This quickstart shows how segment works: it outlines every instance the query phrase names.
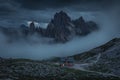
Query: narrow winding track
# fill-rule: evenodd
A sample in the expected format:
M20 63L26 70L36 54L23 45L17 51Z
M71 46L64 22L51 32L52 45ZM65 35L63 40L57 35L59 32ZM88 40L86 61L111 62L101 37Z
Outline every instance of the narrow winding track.
M101 56L101 53L99 53L96 58L96 60L90 63L86 63L80 64L81 63L77 64L79 63L73 64L75 65L69 68L71 68L83 71L89 72L93 72L99 74L101 74L105 76L111 76L120 77L113 74L104 73L95 71L87 70L86 67L87 67L94 64L98 62Z

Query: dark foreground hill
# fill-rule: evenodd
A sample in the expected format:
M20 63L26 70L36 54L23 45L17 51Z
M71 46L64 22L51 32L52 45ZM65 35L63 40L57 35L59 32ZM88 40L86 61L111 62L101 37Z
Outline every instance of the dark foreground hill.
M72 69L58 66L58 65L53 64L53 62L46 60L48 61L39 61L24 59L8 59L0 58L0 80L120 80L120 38L116 38L101 46L84 53L72 56L76 60L75 64L78 63L80 64L78 65L89 64L91 65L83 66L82 68L84 67L84 71L83 69L78 69L74 68Z
M113 76L109 75L105 75L97 73L84 71L77 70L56 66L53 64L49 62L43 61L38 61L23 59L5 59L1 58L0 61L0 80L120 80L120 78L118 77Z

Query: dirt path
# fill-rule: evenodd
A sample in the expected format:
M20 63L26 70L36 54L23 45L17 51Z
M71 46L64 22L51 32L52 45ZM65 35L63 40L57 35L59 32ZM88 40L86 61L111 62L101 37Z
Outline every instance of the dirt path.
M94 64L98 62L101 56L101 54L98 54L96 58L96 60L94 60L94 61L89 63L77 64L77 63L73 65L75 66L72 66L72 68L82 70L86 70L86 66L87 67Z
M105 76L112 76L119 77L113 74L104 73L100 72L87 70L86 68L89 67L89 66L94 64L98 62L101 56L101 54L98 54L95 61L94 61L90 63L76 64L78 63L74 64L75 65L71 67L71 68L83 71L89 72L93 72L99 74L101 74Z

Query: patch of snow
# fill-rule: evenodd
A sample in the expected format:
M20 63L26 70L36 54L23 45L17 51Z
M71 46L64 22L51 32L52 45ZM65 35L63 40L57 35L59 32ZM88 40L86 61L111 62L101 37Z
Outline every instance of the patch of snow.
M46 29L48 24L49 23L44 23L40 22L42 23L36 22L34 20L35 27L40 27L44 29ZM33 22L31 21L27 21L27 26L31 25L29 24Z
M49 23L40 23L40 27L46 29L48 24Z

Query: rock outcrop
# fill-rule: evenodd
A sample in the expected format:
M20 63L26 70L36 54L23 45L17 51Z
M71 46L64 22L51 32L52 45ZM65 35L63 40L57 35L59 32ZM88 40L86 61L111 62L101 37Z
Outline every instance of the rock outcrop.
M85 21L82 16L81 18L80 16L80 18L73 21L73 23L75 26L75 31L77 35L86 35L93 31L98 29L98 27L96 23L92 21L86 22Z
M50 37L54 37L56 41L58 41L65 42L69 40L72 34L73 36L74 32L74 24L73 26L72 22L70 18L65 12L61 11L61 12L55 14L54 18L52 19L48 26L46 31L46 35Z
M84 17L81 17L78 19L72 21L71 19L65 12L61 11L61 12L55 14L54 17L48 25L46 32L46 36L55 38L56 41L63 42L69 41L70 39L71 38L75 35L84 36L88 34L93 31L98 29L98 27L96 23L92 21L86 22L85 21L83 18Z
M79 35L86 35L86 34L90 33L89 29L84 19L82 18L84 17L80 17L80 18L73 21L73 22L75 26L76 34Z
M72 40L70 39L77 35L80 36L85 36L89 34L89 33L94 31L98 29L98 27L96 23L92 21L87 22L82 18L84 17L80 17L80 18L75 20L71 20L71 18L67 15L68 14L62 11L59 11L61 12L55 14L53 18L50 22L47 27L47 29L44 29L40 27L36 27L35 24L36 23L32 21L29 26L24 25L24 24L22 25L18 28L11 28L7 27L9 28L0 27L0 31L2 32L9 37L11 36L17 39L18 39L20 35L20 38L24 38L28 36L33 36L31 35L37 34L41 36L46 37L53 38L55 42L60 42L64 43L70 40Z

